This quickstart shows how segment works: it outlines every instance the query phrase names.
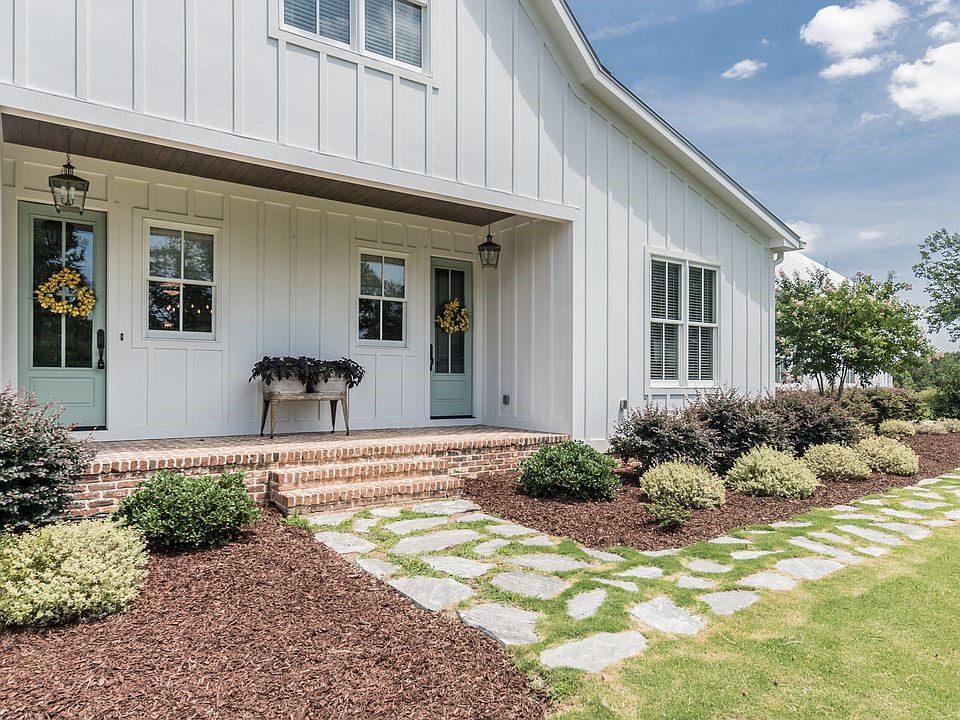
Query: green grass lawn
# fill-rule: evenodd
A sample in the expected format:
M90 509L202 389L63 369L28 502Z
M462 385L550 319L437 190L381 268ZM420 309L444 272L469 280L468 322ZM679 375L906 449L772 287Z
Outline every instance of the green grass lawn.
M619 666L600 678L584 678L575 693L555 715L555 720L661 719L678 720L818 720L926 720L960 718L960 526L938 529L930 539L900 547L885 558L845 570L818 582L806 582L790 593L767 593L763 601L734 617L715 623L696 639L651 638L651 646L643 656Z

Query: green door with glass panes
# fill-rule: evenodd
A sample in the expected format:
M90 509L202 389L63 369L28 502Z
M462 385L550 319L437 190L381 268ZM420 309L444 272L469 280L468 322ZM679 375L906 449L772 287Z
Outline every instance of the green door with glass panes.
M64 408L62 420L81 429L104 429L106 425L106 391L105 332L106 302L105 214L87 211L80 215L58 215L53 206L22 202L19 206L19 228L18 309L19 385L38 396L40 401L53 403ZM89 314L83 302L94 303ZM40 299L37 289L48 291Z
M473 418L473 330L474 308L472 302L472 266L468 263L437 258L431 260L432 294L434 317L431 350L431 417L436 418Z

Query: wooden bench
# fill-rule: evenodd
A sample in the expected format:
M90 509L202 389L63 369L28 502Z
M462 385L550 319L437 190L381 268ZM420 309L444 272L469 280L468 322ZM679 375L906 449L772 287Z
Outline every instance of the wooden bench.
M260 436L263 437L268 411L270 415L270 438L274 438L278 407L281 402L329 401L331 408L331 418L332 428L331 433L335 432L337 405L342 402L344 421L347 436L350 436L348 390L330 391L307 393L286 393L264 392L263 397L263 407Z

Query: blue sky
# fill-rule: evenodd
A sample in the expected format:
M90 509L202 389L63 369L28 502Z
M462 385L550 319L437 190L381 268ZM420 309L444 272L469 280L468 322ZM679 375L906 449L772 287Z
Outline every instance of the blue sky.
M926 299L911 270L918 257L918 243L939 227L960 232L960 0L855 0L835 5L819 0L568 0L605 64L625 83L770 208L805 236L812 257L847 275L862 271L879 277L890 271L915 285L909 299L921 304ZM952 346L943 334L934 340L945 349Z

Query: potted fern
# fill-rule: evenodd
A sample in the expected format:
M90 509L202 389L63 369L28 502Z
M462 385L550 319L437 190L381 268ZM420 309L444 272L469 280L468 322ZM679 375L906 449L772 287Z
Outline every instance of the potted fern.
M343 358L334 361L326 360L315 360L311 362L307 376L307 384L309 392L342 392L353 388L360 384L365 374L364 368L354 361L347 358Z
M295 394L305 392L310 378L311 358L304 358L265 356L254 365L250 380L259 379L264 387L264 391L285 394Z

